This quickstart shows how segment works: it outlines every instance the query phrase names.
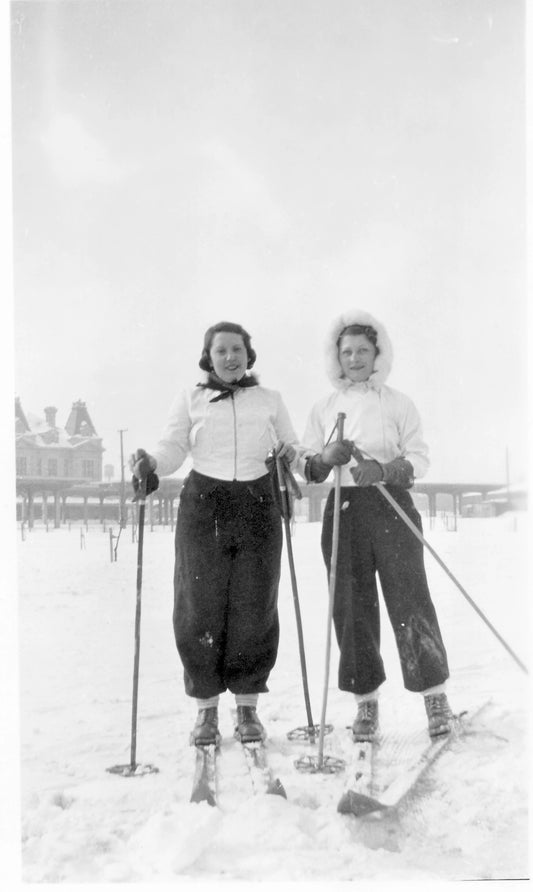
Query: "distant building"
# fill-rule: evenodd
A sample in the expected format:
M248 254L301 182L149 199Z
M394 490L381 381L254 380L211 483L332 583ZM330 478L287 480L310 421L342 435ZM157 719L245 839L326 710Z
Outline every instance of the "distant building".
M18 396L15 403L16 469L17 480L21 482L38 479L49 482L64 480L91 481L102 481L102 464L104 448L90 417L85 402L79 400L73 404L64 428L59 427L56 422L57 409L51 405L44 409L44 418L25 414Z

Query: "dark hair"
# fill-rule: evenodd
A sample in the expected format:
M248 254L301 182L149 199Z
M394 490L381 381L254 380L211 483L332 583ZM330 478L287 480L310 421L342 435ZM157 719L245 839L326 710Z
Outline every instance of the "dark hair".
M208 328L204 337L204 344L201 356L199 361L199 365L202 370L208 372L212 370L212 364L210 356L210 352L213 340L216 334L222 332L228 332L241 335L248 356L247 369L252 368L256 360L256 353L251 344L251 335L240 325L232 322L222 321Z
M377 332L373 326L369 325L355 324L351 324L342 330L337 340L337 347L339 347L342 338L346 335L365 335L374 346L378 355L380 351L377 342L378 337Z

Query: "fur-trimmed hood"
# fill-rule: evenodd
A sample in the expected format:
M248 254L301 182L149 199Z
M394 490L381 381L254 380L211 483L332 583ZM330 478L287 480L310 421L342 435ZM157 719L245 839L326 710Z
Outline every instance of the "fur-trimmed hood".
M327 335L325 343L326 372L333 386L338 389L347 389L351 383L347 378L343 377L338 357L337 341L341 333L347 326L355 324L372 326L377 331L377 344L379 351L374 364L374 370L368 381L369 386L377 389L384 384L391 370L393 357L392 345L383 325L369 313L363 310L355 309L345 312L334 320Z

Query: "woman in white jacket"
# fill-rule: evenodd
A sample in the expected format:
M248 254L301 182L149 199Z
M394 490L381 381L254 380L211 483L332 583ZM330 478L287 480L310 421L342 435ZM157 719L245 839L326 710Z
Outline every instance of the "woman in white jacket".
M296 436L279 392L262 387L250 372L256 358L249 334L239 324L224 321L207 329L199 365L205 373L204 381L182 392L173 403L161 439L150 455L138 449L134 469L135 479L148 474L170 475L191 455L193 465L181 492L176 529L173 620L176 644L184 669L185 692L197 701L198 717L190 738L193 745L219 743L218 718L219 695L228 689L235 694L237 709L236 736L244 742L263 738L265 732L256 712L258 694L267 691L267 678L276 661L279 633L277 602L282 541L280 514L272 487L272 479L265 462L272 449L289 461L294 460Z
M304 473L309 482L325 480L334 466L341 466L341 503L336 588L333 619L340 652L339 689L354 693L359 708L352 728L354 740L372 740L378 730L378 691L386 676L380 652L380 617L376 576L377 572L397 644L405 688L423 694L431 737L450 732L452 715L443 686L449 675L446 653L426 579L422 546L373 483L382 482L421 531L421 520L408 491L416 478L425 475L429 462L418 413L409 397L385 384L392 362L392 346L383 325L366 311L352 310L335 319L326 341L326 367L335 390L313 406L303 439ZM326 505L322 533L322 550L329 574L332 550L333 490ZM345 413L344 441L339 442L332 437L339 412ZM359 461L354 456L353 445L359 450Z

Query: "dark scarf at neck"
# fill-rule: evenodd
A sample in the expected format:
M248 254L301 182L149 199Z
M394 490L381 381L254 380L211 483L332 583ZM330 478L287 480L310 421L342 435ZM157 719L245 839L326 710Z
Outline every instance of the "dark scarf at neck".
M225 399L233 395L239 389L257 386L259 382L253 375L245 375L239 381L233 382L227 382L222 380L214 373L210 371L207 382L197 384L197 386L203 389L210 389L220 391L218 395L212 398L209 402L216 402L220 400Z

